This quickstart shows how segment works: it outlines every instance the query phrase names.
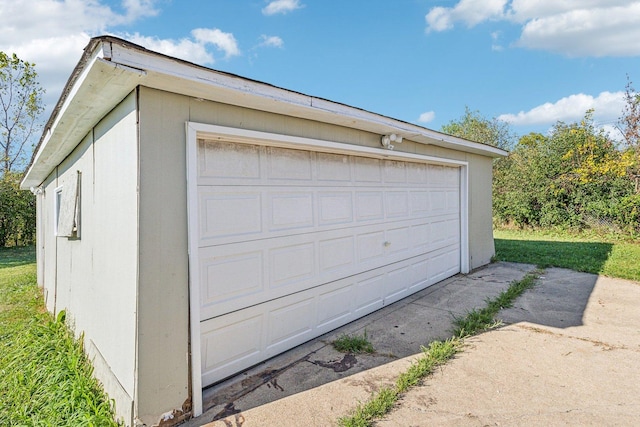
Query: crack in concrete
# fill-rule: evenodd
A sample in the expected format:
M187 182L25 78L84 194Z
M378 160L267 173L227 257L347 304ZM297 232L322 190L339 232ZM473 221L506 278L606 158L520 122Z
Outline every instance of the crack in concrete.
M604 351L617 350L628 350L636 352L640 352L640 350L633 349L628 347L624 345L617 345L608 343L598 340L587 338L563 334L551 331L541 328L523 325L512 324L512 325L521 329L527 330L538 333L567 338L581 341L591 343L597 346L602 347Z

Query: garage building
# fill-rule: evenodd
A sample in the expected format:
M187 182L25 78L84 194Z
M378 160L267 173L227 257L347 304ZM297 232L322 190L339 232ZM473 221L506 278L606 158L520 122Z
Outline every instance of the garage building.
M465 140L349 106L210 69L153 52L123 40L107 36L92 39L71 76L39 142L21 187L37 193L38 278L50 312L65 310L95 366L95 374L116 404L117 414L129 425L155 425L164 420L202 414L202 388L214 383L451 276L488 264L493 254L491 191L493 158L507 155L501 149Z

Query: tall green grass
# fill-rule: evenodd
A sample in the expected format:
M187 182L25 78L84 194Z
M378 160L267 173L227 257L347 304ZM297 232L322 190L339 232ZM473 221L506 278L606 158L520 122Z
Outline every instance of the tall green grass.
M13 249L0 249L0 426L115 426L112 403L107 398L100 385L92 376L92 367L83 352L82 340L76 340L67 327L63 312L55 319L46 311L36 281L33 251L17 248Z
M338 424L342 427L370 427L379 419L392 410L398 400L405 393L429 375L439 366L444 364L460 352L466 338L501 324L494 318L502 308L510 307L516 299L526 291L534 286L538 277L542 274L542 270L536 270L529 273L521 280L512 282L509 287L495 298L487 300L487 304L484 308L471 311L465 316L454 320L454 335L446 341L433 341L426 347L422 347L423 354L404 372L397 378L394 385L385 387L372 395L369 401L359 404L350 414L339 419Z

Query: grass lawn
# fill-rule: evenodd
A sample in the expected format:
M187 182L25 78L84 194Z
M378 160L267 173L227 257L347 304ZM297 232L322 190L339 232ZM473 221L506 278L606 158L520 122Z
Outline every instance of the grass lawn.
M34 248L0 248L0 426L114 426L112 406L96 380L91 376L92 368L82 351L82 344L73 338L64 321L64 313L55 319L45 310L41 294L36 283Z
M615 238L615 236L604 237L589 233L575 233L563 231L549 231L511 230L499 229L494 231L496 254L496 260L535 264L541 267L561 267L586 272L633 280L640 281L640 242Z

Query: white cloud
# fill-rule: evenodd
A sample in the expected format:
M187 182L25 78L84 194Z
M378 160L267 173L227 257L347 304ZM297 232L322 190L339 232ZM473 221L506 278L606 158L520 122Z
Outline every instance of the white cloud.
M540 0L536 1L526 0L512 0L507 13L508 18L516 22L524 23L532 19L536 19L550 17L576 10L590 10L595 8L624 6L634 2L629 0Z
M427 24L427 32L436 31L443 31L451 29L454 27L454 17L452 16L451 9L442 7L433 7L430 11L425 17Z
M176 40L151 37L140 34L114 33L111 29L118 25L132 24L147 17L155 16L160 12L156 7L158 0L121 0L118 5L108 6L104 0L0 0L0 17L12 17L8 19L3 19L0 34L0 50L10 53L16 53L21 59L35 63L39 82L46 91L44 102L47 108L46 115L50 112L57 100L63 87L91 37L104 34L110 34L128 39L149 49L197 63L207 65L215 63L214 52L221 51L220 57L230 58L241 54L238 44L233 34L224 32L216 28L202 28L194 29L189 36Z
M421 114L418 119L418 122L424 123L428 123L434 120L435 118L435 112L433 111L428 111Z
M458 4L451 8L439 7L433 7L425 17L427 24L427 32L448 30L453 28L456 21L465 23L468 27L472 27L485 20L500 19L504 17L504 8L508 0L485 0L481 1L475 0L461 0Z
M534 49L549 50L565 54L569 56L631 56L640 54L640 1L626 6L573 10L546 17L532 19L524 25L520 39L516 45Z
M145 17L153 16L158 13L154 6L155 0L123 0L121 4L121 12L116 12L111 8L97 0L1 0L0 5L0 17L3 17L0 35L0 50L10 53L16 53L21 59L35 63L39 82L46 91L44 102L47 107L46 115L56 102L63 87L91 37L97 35L107 33L108 26L130 23Z
M274 47L281 48L284 46L284 42L281 38L277 36L273 36L261 35L260 38L260 42L259 46L268 47Z
M214 29L207 29L200 28L192 30L191 33L198 43L205 44L212 44L225 53L225 57L227 58L240 55L240 51L236 40L232 33L226 33L216 28Z
M171 56L180 58L194 63L203 64L213 64L215 60L212 54L207 51L205 43L184 38L179 40L161 39L154 37L144 36L137 33L132 34L127 34L125 38L148 49Z
M262 13L265 15L284 14L303 7L299 0L275 0L270 2L267 6L262 9Z
M215 63L215 57L206 49L209 44L224 52L225 58L240 55L240 51L235 38L232 33L226 33L218 29L209 29L199 28L191 31L192 38L183 38L178 40L166 39L160 39L156 37L143 36L138 33L132 34L127 34L125 38L148 49L199 64L211 64Z
M616 141L621 143L625 141L625 138L621 130L621 129L616 126L610 124L606 124L599 127L605 131L612 140Z
M121 23L130 23L142 18L150 16L154 16L158 15L159 11L154 7L155 0L123 0L122 3L125 9L126 13L122 18L125 21Z
M624 104L624 92L610 92L606 91L601 93L596 97L585 94L574 94L563 98L553 103L549 102L535 107L528 111L521 111L516 114L504 114L499 116L498 119L515 125L552 125L559 121L570 122L577 121L584 117L585 112L590 109L594 109L594 121L599 122L610 123L616 121L621 114Z
M21 44L25 40L67 36L84 32L94 35L104 33L109 26L131 23L139 19L149 16L155 16L158 12L154 7L154 0L126 0L122 1L123 13L114 12L110 7L102 4L97 0L14 0L0 2L0 16L11 18L3 20L0 35L0 46Z
M499 43L499 41L502 35L500 31L496 31L491 33L492 44L491 49L494 51L501 51L505 48Z
M461 0L452 7L433 7L426 16L427 32L450 30L459 22L471 27L485 21L503 21L516 24L521 26L521 36L513 45L520 47L552 51L569 56L631 56L640 55L640 9L640 0L493 0L485 1Z

